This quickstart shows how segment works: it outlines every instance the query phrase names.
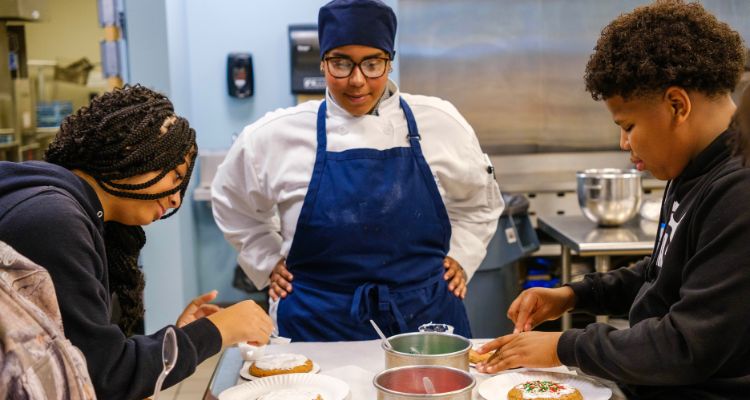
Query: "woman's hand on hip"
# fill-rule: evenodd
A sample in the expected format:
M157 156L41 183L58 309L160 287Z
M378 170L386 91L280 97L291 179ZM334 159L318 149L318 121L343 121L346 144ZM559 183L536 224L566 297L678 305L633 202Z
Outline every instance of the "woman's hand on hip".
M553 367L561 365L560 361L557 355L557 346L562 332L541 332L536 331L511 334L500 337L480 347L476 352L483 354L495 349L495 353L487 361L477 364L477 370L484 373L494 373L512 368L521 367L542 368Z
M448 290L452 292L457 297L464 300L467 289L466 285L467 285L466 273L458 262L450 257L445 257L443 265L446 270L444 278L448 283Z
M524 291L513 301L507 312L507 317L515 323L514 333L529 331L542 322L558 318L565 312L573 308L575 304L575 294L571 288L566 286L558 288L531 288Z
M293 290L291 282L293 280L293 276L286 267L285 258L281 258L272 271L270 278L270 282L268 294L274 300L278 300L279 297L284 298Z
M196 320L213 314L222 308L214 304L207 304L211 301L215 299L218 293L215 289L213 291L203 294L193 299L189 305L184 310L178 318L176 323L176 327L180 328Z
M229 346L241 342L250 342L260 344L266 344L269 340L270 335L273 329L273 322L266 312L252 300L244 300L206 317L217 327L221 334L223 346Z

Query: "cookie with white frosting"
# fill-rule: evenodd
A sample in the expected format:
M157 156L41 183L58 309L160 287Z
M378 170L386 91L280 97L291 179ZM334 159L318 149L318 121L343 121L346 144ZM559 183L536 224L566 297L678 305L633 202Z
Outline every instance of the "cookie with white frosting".
M253 362L250 367L250 375L257 377L263 377L282 374L295 373L305 373L310 372L313 368L313 362L303 355L290 353L282 353L280 354L268 354Z

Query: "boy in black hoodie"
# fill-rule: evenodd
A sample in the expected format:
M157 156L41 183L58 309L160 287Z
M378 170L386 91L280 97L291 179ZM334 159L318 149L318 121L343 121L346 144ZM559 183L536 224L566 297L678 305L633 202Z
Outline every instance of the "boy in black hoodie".
M46 162L37 161L20 163L0 162L0 240L49 271L57 294L65 335L84 354L97 397L101 399L141 399L151 395L162 368L161 349L165 328L151 335L137 335L142 328L144 279L137 263L140 250L145 243L145 234L141 226L169 216L179 209L188 184L197 151L195 132L184 118L176 116L171 102L164 96L141 86L132 86L106 93L63 121L59 131L46 153ZM272 326L271 320L259 306L249 299L222 310L207 303L217 295L215 291L195 298L176 321L179 354L175 366L166 380L165 388L191 375L197 364L219 351L221 347L242 341L267 342Z
M492 362L478 366L481 371L492 372L515 367L548 367L563 364L580 368L585 373L616 381L631 398L688 399L746 399L750 397L750 320L747 309L750 297L750 169L743 168L740 159L733 156L728 129L736 108L729 94L740 80L746 51L739 35L696 3L688 4L676 0L659 2L620 16L604 29L586 68L586 87L594 99L604 101L621 131L620 147L629 152L636 167L668 182L661 213L660 226L653 254L636 264L606 273L587 274L583 280L557 289L532 289L522 292L509 308L508 315L515 324L515 333L496 339L483 347L480 353L496 349L500 352ZM621 330L599 323L563 332L528 332L536 325L570 310L602 314L629 314L630 328Z

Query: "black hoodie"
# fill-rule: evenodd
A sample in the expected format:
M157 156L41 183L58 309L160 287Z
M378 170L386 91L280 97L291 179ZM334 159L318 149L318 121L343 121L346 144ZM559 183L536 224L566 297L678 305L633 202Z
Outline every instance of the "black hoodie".
M91 185L66 169L46 162L26 162L22 163L0 162L0 239L22 254L49 271L56 290L66 337L83 352L98 399L142 399L152 394L156 380L162 368L161 349L165 328L151 335L125 337L117 325L110 323L111 305L101 203ZM217 328L205 317L180 329L175 328L178 336L179 354L176 365L166 380L165 387L171 386L192 374L198 364L221 349L221 337Z
M725 132L696 157L676 179L670 183L665 194L659 231L653 255L638 263L604 274L588 274L583 281L571 284L577 299L576 309L599 314L629 314L630 329L617 330L605 324L592 324L583 330L575 329L564 332L558 344L558 355L562 363L579 367L586 373L617 381L632 398L685 399L750 399L750 241L750 169L742 167L739 158L731 156L730 133Z

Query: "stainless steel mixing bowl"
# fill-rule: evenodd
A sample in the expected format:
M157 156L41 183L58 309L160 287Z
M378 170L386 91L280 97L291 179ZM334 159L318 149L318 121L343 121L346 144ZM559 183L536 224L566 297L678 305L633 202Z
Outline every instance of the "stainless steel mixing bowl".
M432 365L417 365L415 366L404 366L385 370L374 377L373 383L378 393L377 400L423 400L427 399L436 400L471 400L472 390L476 385L476 380L471 374L465 371L449 367ZM428 394L424 383L425 377L429 379L435 389L434 393Z
M632 169L625 170L609 168L605 169L589 169L577 172L577 193L579 205L584 215L590 220L602 226L618 226L632 219L639 211L642 199L642 175L639 171Z
M468 354L472 345L471 341L459 335L433 332L413 332L392 336L388 338L392 348L388 349L381 345L385 351L385 367L390 368L408 365L439 365L457 368L465 371L469 371L469 359Z

